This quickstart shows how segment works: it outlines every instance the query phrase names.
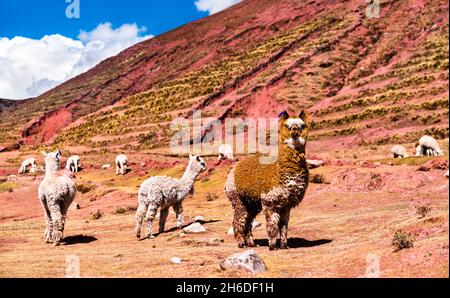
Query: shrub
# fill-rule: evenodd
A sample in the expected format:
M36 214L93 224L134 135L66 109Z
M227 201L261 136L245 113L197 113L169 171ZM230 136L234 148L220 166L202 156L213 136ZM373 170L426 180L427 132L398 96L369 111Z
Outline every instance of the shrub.
M103 215L103 213L99 210L98 209L95 213L91 214L90 219L92 220L96 220L100 219Z
M95 185L91 184L77 184L76 189L77 187L77 191L82 193L83 194L87 193L95 189Z
M133 206L128 206L126 207L117 207L113 212L113 214L120 215L120 214L124 214L138 210L137 209L137 208Z
M311 183L318 184L326 184L327 182L323 174L315 174L311 176L310 181Z
M431 207L428 205L421 205L416 207L416 213L422 217L422 218L426 217L427 214L431 211Z
M393 238L392 243L395 249L395 252L400 251L400 250L413 247L414 243L414 239L411 234L401 230L397 230L399 231L396 231Z

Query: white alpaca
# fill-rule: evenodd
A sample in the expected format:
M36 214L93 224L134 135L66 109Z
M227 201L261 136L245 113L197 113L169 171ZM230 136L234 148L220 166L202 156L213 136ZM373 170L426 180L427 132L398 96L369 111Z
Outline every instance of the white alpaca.
M116 175L121 174L121 175L125 175L127 170L128 159L126 155L125 154L121 154L117 156L115 161L116 167Z
M70 205L74 200L76 192L76 186L73 180L65 175L58 175L59 164L61 153L58 149L58 151L48 153L42 152L45 158L45 176L38 189L39 198L44 210L46 226L44 237L46 243L53 242L56 246L62 241L66 215Z
M219 155L218 160L226 159L233 160L234 160L233 152L233 148L228 144L221 144L218 149Z
M440 148L438 143L433 137L425 135L426 136L421 137L419 141L419 145L416 149L416 156L442 156L444 155L441 149Z
M164 230L166 220L169 212L169 208L172 206L176 214L176 222L179 229L183 224L183 208L182 203L186 196L194 193L194 183L198 175L202 172L206 170L207 166L203 159L199 155L189 156L189 163L181 179L177 179L165 176L159 176L151 177L141 184L138 195L138 207L136 215L136 227L135 229L137 238L140 238L142 221L145 219L146 223L146 231L148 238L153 238L152 233L152 224L158 208L160 208L159 232L162 233Z
M75 173L79 171L80 167L80 157L76 155L69 157L66 163L66 169L70 171L71 173Z
M405 158L409 156L406 150L403 146L399 145L396 145L392 147L391 152L393 154L393 158Z
M23 174L27 172L28 167L30 167L30 173L35 173L36 171L37 166L35 158L28 158L22 162L21 166L18 171L19 174Z

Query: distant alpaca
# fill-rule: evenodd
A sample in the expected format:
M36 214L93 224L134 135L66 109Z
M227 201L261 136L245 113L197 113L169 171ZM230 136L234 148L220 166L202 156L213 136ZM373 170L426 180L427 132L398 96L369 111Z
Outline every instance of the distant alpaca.
M45 158L45 177L39 186L38 190L39 198L45 212L46 227L44 235L45 241L47 243L52 242L58 246L63 237L66 214L70 205L74 200L76 192L76 186L73 180L65 175L58 175L59 164L61 153L58 149L58 151L48 153L42 152Z
M30 173L35 173L37 166L35 158L28 158L22 162L21 166L18 171L19 174L23 174L27 172L28 167L30 167Z
M393 154L393 158L405 158L409 156L406 150L403 146L399 145L394 145L396 146L392 147L391 152Z
M143 182L140 187L138 197L138 207L136 215L136 235L139 240L141 233L141 226L145 216L146 226L146 231L148 238L153 238L152 233L152 224L158 208L160 208L159 232L163 233L170 206L172 206L176 214L177 227L183 226L183 208L182 203L186 196L194 193L194 183L197 177L201 172L205 171L207 167L205 162L199 155L189 156L189 163L181 179L176 179L165 176L158 176L152 177Z
M426 136L424 136L420 138L418 147L416 149L416 156L442 156L444 155L441 149L440 148L438 143L433 137L425 135Z
M234 160L233 152L233 148L230 145L226 144L221 144L223 145L220 145L218 150L219 154L218 160L226 159L230 160Z
M80 167L80 157L76 155L70 157L69 158L66 163L66 169L73 173L77 173L79 171Z
M272 164L261 164L259 155L250 157L240 162L230 172L225 187L225 192L232 205L234 213L233 218L233 230L239 247L255 246L252 236L252 223L257 214L263 209L265 214L270 251L276 249L276 243L277 237L281 237L281 249L287 249L287 235L289 218L291 209L295 207L302 201L309 183L309 172L305 154L305 150L308 133L308 118L303 110L297 118L290 118L287 112L280 113L279 134L279 153L277 161Z
M116 175L120 175L118 174L125 175L127 171L128 158L125 154L121 154L117 156L115 161L116 167Z

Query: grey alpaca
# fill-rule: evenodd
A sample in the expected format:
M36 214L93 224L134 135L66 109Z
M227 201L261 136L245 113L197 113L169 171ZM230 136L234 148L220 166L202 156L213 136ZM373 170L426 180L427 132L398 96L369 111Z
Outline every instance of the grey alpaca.
M62 241L66 215L69 207L75 198L76 190L76 186L74 181L66 175L58 175L59 164L61 153L58 149L58 151L48 153L42 152L45 158L45 177L39 186L38 191L39 198L44 210L46 225L44 237L46 243L53 242L56 246Z
M169 212L169 208L172 206L176 214L176 222L179 229L183 224L183 208L182 203L186 196L194 193L194 184L196 179L201 172L205 171L207 167L205 162L199 155L189 156L189 163L181 179L177 179L165 176L159 176L151 177L141 184L138 195L138 207L136 215L136 227L135 229L138 240L141 235L141 226L144 219L146 223L146 231L148 238L153 238L152 233L152 224L158 209L160 207L159 233L164 232L165 223Z

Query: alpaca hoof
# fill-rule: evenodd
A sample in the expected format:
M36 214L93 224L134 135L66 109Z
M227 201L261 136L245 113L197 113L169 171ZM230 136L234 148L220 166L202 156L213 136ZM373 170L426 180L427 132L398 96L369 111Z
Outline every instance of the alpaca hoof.
M156 237L153 235L148 235L147 238L149 239L153 239Z
M269 246L269 250L272 251L278 250L279 249L275 246Z
M286 245L282 245L281 244L280 249L287 250L288 248L288 246Z
M56 246L60 246L60 242L56 242L52 245Z

